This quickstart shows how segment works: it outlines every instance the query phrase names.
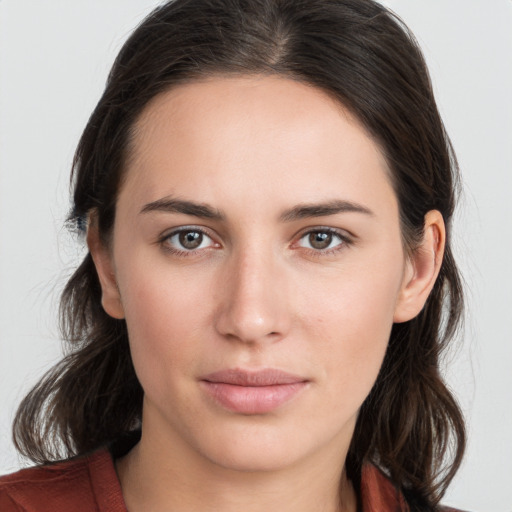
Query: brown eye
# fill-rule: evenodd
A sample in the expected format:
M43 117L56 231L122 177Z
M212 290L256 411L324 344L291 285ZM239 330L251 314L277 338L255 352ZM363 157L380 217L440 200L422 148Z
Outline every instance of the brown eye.
M332 233L326 232L313 232L309 234L309 242L311 246L315 249L319 249L319 250L328 248L332 242L333 237Z
M180 229L163 238L163 243L169 250L177 252L190 252L215 246L216 245L210 236L209 236L200 229Z
M198 248L202 244L203 238L203 233L196 231L183 231L179 233L179 242L182 247L189 250Z
M305 233L301 238L298 245L302 247L320 252L339 248L350 243L343 235L338 233L337 231L326 228L327 229L319 229Z

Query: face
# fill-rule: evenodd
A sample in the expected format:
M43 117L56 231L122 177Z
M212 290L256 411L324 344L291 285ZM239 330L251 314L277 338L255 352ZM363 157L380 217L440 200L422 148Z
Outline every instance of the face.
M246 470L281 468L325 454L342 459L351 439L359 408L374 384L384 356L392 324L410 317L410 290L418 273L404 255L400 231L397 201L383 154L358 122L336 102L320 90L281 77L222 77L180 86L152 100L137 122L125 179L119 195L111 245L108 249L90 242L102 284L104 309L113 317L126 319L134 365L144 392L143 432L150 432L162 443L172 444L190 457L225 467Z

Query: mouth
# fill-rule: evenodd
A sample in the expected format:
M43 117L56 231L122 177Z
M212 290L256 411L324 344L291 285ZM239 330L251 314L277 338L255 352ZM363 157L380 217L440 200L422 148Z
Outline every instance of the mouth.
M216 403L233 412L249 415L262 414L270 412L278 408L288 402L309 385L309 379L275 369L266 369L258 371L251 371L235 368L212 373L201 378L200 382L203 389Z

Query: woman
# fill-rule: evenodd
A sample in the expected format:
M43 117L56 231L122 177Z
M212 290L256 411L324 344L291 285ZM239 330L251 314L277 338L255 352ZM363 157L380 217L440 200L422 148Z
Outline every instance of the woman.
M46 467L26 470L0 479L1 510L319 510L334 511L439 510L439 501L460 464L464 448L464 424L458 406L439 376L438 359L457 327L462 307L461 284L449 245L457 175L455 158L441 122L421 53L405 27L380 5L368 0L174 0L157 9L134 32L116 59L104 94L86 126L75 156L73 221L85 234L90 252L65 288L62 300L63 329L74 350L36 386L20 405L13 430L18 451Z

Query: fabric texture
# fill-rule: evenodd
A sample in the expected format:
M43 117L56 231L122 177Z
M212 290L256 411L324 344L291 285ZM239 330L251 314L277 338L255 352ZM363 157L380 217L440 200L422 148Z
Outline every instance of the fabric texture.
M111 452L107 447L88 455L51 465L25 469L0 478L0 512L127 512ZM382 472L372 465L368 465L363 468L361 480L362 512L406 512L408 508L402 496ZM444 512L458 512L454 509L444 509Z
M51 465L26 469L0 478L0 512L126 512L122 493L110 452L105 448L90 455Z

